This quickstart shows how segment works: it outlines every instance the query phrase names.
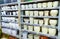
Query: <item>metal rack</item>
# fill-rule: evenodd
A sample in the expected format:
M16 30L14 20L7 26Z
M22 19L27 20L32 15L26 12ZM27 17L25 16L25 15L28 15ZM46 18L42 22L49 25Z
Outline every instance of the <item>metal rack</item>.
M20 22L21 26L20 24L21 28L24 24L27 25L38 26L42 26L38 24L36 24L24 23L23 21L23 17L27 17L38 18L58 18L58 27L53 27L49 25L44 26L46 25L42 25L45 27L56 29L58 29L58 36L51 36L48 34L42 34L41 32L37 33L36 32L27 30L21 29L22 33L21 34L25 32L28 33L30 33L40 35L46 36L52 38L60 39L60 5L59 7L51 8L39 8L41 9L37 8L28 9L18 9L20 10L19 14L20 12ZM35 10L54 10L57 9L59 10L59 16L54 17L50 16L28 16L22 15L24 12L25 11L29 10L27 11L32 10L30 11ZM29 4L42 2L50 2L48 1L38 1L26 2L20 2L22 1L18 2L21 4L19 5L20 7L21 8L21 5L25 4Z
M0 7L7 6L9 6L12 5L10 6L14 5L18 5L18 2L14 2L12 3L0 4ZM0 20L0 21L2 28L4 28L14 30L19 30L21 29L17 29L6 27L2 26L2 22L8 22L9 23L11 21L6 21ZM2 17L18 17L18 15L1 15L1 13L0 13L0 17L2 20ZM19 35L14 36L14 35L8 33L2 32L2 33L10 35L14 37L19 38ZM1 10L0 8L0 12L4 11L19 11L15 9L14 10L10 9L12 10Z

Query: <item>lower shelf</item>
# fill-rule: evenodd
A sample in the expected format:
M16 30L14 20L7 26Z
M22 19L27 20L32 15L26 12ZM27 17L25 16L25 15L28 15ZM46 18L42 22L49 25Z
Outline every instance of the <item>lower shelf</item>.
M38 33L34 32L36 31L31 31L22 29L23 32L27 32L33 34L41 35L46 36L52 38L57 38L57 36L52 36L48 34L44 34L40 32Z

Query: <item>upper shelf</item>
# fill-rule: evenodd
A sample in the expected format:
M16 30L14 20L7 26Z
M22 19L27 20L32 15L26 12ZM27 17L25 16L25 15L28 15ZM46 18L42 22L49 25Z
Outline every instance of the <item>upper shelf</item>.
M42 1L31 1L29 2L27 1L27 2L21 2L21 4L28 4L28 3L37 3L37 2L51 2L52 0L46 0L46 1L42 0ZM53 0L53 1L55 1ZM57 1L59 1L57 0Z
M51 8L38 8L26 9L20 9L23 10L46 10L55 9L59 9L59 7L53 7Z
M0 4L0 6L4 6L11 5L15 5L19 3L15 2L13 3L12 3Z

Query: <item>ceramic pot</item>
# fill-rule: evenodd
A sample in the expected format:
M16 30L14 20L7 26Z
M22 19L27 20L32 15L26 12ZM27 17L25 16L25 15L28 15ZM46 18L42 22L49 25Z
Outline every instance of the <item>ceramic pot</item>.
M44 15L47 16L49 16L49 11L44 11Z
M38 26L34 26L34 31L38 33L40 32L40 27Z
M48 32L48 28L44 27L42 27L42 32L43 34L47 34Z
M24 19L25 24L26 23L29 23L29 19Z
M49 8L53 7L53 3L52 2L48 2L48 8Z
M35 19L31 18L30 19L30 24L33 24L33 20Z
M33 26L28 26L28 30L31 31L33 31Z
M37 8L37 4L33 4L33 8Z
M43 16L44 12L43 11L39 11L39 16Z
M27 25L24 25L24 30L27 30Z
M26 7L24 8L29 9L29 6L27 5L24 6Z
M34 11L34 16L38 16L38 11Z
M50 15L53 16L57 16L58 12L58 10L51 10Z
M51 19L50 18L50 22L49 20L51 26L56 26L57 22L57 20Z
M25 11L25 15L28 16L29 16L30 11L29 13L29 11Z
M21 9L25 9L25 5L21 5Z
M42 3L42 7L45 8L47 7L47 3Z
M28 37L28 39L33 39L33 34L29 34Z
M38 19L34 19L34 24L38 24Z
M33 11L30 11L30 16L33 16Z
M38 8L42 8L42 4L40 3L36 4L38 5Z
M54 1L53 3L53 7L58 7L58 1Z
M39 24L42 25L43 25L43 19L41 20L39 20Z
M39 36L38 35L34 35L34 39L39 39Z
M48 25L49 18L44 18L44 25Z
M53 29L49 28L49 35L54 36L56 35L56 29Z
M33 8L33 4L30 4L28 5L30 10L31 9Z

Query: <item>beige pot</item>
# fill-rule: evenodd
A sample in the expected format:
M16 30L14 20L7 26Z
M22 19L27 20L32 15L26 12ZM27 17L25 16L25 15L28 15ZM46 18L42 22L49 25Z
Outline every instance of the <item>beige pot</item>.
M44 12L43 11L39 11L39 16L43 16Z
M53 16L57 16L58 12L58 10L51 10L50 15Z
M39 20L39 24L42 25L43 25L43 20Z
M30 16L33 16L33 11L30 11Z
M49 11L44 11L44 15L47 16L49 16Z
M34 24L38 24L38 19L34 19Z
M43 34L47 34L48 32L48 28L44 27L42 27L42 32Z
M39 36L38 35L34 35L34 39L39 39Z
M28 30L31 31L33 31L33 26L28 26Z
M58 1L54 1L53 3L53 7L58 7Z
M37 8L37 4L33 4L33 8Z
M49 28L49 35L54 36L55 36L56 32L56 29L53 29Z
M40 3L36 4L38 5L38 8L42 8L42 4Z
M25 23L28 23L29 21L29 19L24 19Z
M50 21L49 21L51 26L56 26L57 22L57 20L50 19Z
M44 25L48 25L49 18L44 18Z
M30 18L30 24L33 24L34 19L32 18Z
M27 30L27 25L24 25L24 30Z
M34 26L34 31L38 33L40 32L40 27L38 26Z
M38 16L38 11L34 11L34 16Z
M29 13L29 11L25 11L25 15L28 16L29 16L30 11Z
M48 8L50 8L54 5L53 4L52 2L48 2Z
M47 7L47 3L42 3L42 7L45 8Z
M28 37L28 39L33 39L33 34L29 34Z

